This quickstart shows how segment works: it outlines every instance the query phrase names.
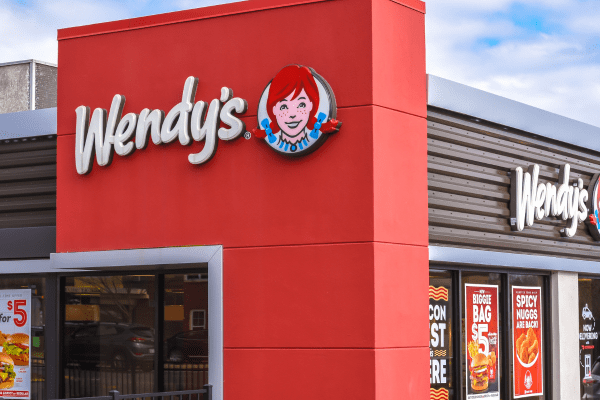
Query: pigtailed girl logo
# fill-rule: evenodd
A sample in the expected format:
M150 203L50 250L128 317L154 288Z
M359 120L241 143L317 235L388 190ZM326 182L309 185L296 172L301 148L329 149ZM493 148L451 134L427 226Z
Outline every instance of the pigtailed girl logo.
M595 174L590 182L593 186L592 194L589 200L588 208L591 212L586 221L586 224L590 233L594 240L600 241L600 218L599 214L600 198L600 190L599 186L600 180L600 174Z
M317 149L327 138L330 133L338 132L342 123L336 119L336 104L333 92L328 83L311 68L299 65L288 65L281 70L266 87L261 96L258 109L258 116L259 128L251 130L253 134L259 138L264 138L267 144L279 153L292 156L305 155Z

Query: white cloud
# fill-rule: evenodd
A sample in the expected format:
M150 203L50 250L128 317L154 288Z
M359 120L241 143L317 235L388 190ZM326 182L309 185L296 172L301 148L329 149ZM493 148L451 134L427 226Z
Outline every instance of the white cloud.
M130 17L129 11L118 2L111 2L81 1L75 2L63 0L47 0L34 3L32 7L10 4L6 2L0 3L0 52L0 63L33 58L53 63L57 63L57 29L73 26L78 26Z
M598 1L580 2L569 0L530 0L525 4L539 6L539 17L544 23L553 24L551 32L546 34L517 25L506 11L519 2L512 0L494 0L479 3L473 0L457 0L453 2L430 0L427 4L426 28L427 48L427 69L429 73L462 83L600 127L600 49L598 45L600 32Z
M600 126L600 20L600 8L597 1L559 0L428 0L426 17L427 69L429 73L485 90L595 125ZM36 0L32 2L0 0L0 63L32 58L57 63L56 29L230 2L230 0L178 0L167 2L152 0L102 0ZM534 32L516 24L511 17L516 5L538 11L541 18L555 29L547 33Z

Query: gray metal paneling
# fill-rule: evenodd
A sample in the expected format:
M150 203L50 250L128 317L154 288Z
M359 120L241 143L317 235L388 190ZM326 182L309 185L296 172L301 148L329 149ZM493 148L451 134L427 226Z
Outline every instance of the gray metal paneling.
M56 135L43 137L0 140L0 231L10 236L12 231L1 231L10 228L51 227L53 232L56 224ZM0 248L0 258L10 258L11 250L5 246ZM37 240L35 235L31 234L30 241L37 246L42 242L35 244ZM25 236L20 235L18 240L25 240ZM42 232L42 230L28 230L32 232ZM22 230L20 234L25 234L26 230ZM43 245L44 249L52 245Z
M56 251L56 226L43 226L41 227L17 228L0 229L0 254L2 259L44 258L49 258L51 253Z
M428 112L428 158L429 224L430 244L435 245L494 250L528 254L539 254L580 259L600 260L600 243L593 240L584 224L580 224L576 235L571 238L562 238L559 231L566 226L566 221L550 217L540 221L520 232L513 232L509 226L510 210L510 171L519 166L526 170L529 165L536 164L540 165L540 181L557 183L560 165L571 164L571 183L580 176L587 187L594 174L600 172L600 153L460 114L430 106Z

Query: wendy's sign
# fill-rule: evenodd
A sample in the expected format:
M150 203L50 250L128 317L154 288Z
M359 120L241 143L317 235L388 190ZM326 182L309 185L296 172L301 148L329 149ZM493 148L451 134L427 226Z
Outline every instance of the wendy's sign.
M530 166L526 172L519 166L512 171L511 178L510 223L512 231L521 231L527 226L532 226L535 221L551 216L566 221L566 226L559 231L562 237L573 237L580 223L585 221L592 238L600 242L600 218L599 214L600 202L600 174L594 175L588 188L584 188L583 180L579 178L570 183L570 164L565 164L559 168L559 183L539 182L540 167L536 164Z
M90 117L90 108L82 105L76 109L76 138L75 155L77 172L82 175L91 172L94 154L99 166L109 166L114 155L127 156L137 149L145 149L150 138L155 145L167 144L178 139L181 145L188 145L195 141L205 141L204 148L198 153L188 155L188 161L193 164L207 163L215 155L218 140L233 140L246 133L246 125L237 117L247 111L247 100L234 96L231 88L223 87L219 98L207 102L195 100L198 78L191 76L186 79L181 102L175 105L166 116L162 110L144 108L139 114L133 113L122 115L126 97L118 94L114 96L108 115L105 109L96 108ZM258 110L259 128L251 130L258 138L265 138L267 144L279 153L287 155L305 155L317 149L326 139L329 133L337 132L342 124L336 120L336 106L334 94L327 82L312 69L297 65L289 65L282 69L268 85L261 95Z
M151 136L154 145L173 142L177 138L182 145L189 145L192 139L196 141L205 141L205 146L198 154L189 154L188 161L193 164L201 164L207 162L214 156L217 146L217 138L223 140L233 140L245 132L245 124L235 115L245 113L247 109L247 101L233 96L233 91L226 87L222 88L220 98L212 100L209 104L203 101L194 102L198 82L198 78L191 76L186 79L181 102L174 106L165 117L163 111L158 109L153 110L143 109L139 114L129 113L122 117L122 113L125 102L125 96L115 94L107 119L106 110L97 107L89 120L90 107L81 106L76 109L77 120L76 127L76 145L75 149L76 169L79 174L86 174L91 171L94 151L99 166L110 166L114 152L121 156L127 156L137 149L145 149ZM218 128L221 122L226 126ZM131 140L135 133L135 140Z
M311 68L294 64L283 67L266 87L260 98L258 110L258 128L253 130L253 134L259 138L264 138L267 144L278 153L291 156L301 156L312 152L322 145L330 133L338 132L342 123L336 119L337 108L333 91L327 82Z

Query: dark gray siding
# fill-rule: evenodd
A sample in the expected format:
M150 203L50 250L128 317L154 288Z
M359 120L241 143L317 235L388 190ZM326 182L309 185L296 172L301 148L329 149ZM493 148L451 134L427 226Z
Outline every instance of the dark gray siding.
M580 224L576 236L571 238L561 238L559 231L566 226L566 221L550 217L540 221L520 232L512 232L509 223L510 171L519 166L525 170L531 164L540 164L540 181L558 183L559 166L569 163L571 167L571 183L580 176L587 188L593 175L600 172L600 154L556 141L442 110L430 107L428 111L428 155L429 231L431 244L533 254L542 254L583 259L600 260L600 243L593 241L584 223Z
M40 109L56 107L57 101L57 67L54 67L38 63L36 63L35 72L36 78L35 83L36 87L35 96L35 109Z
M0 229L31 227L56 226L56 136L22 139L0 140Z
M24 111L29 109L29 92L30 64L25 62L24 64L6 65L0 67L0 114Z

